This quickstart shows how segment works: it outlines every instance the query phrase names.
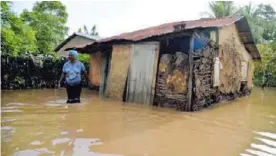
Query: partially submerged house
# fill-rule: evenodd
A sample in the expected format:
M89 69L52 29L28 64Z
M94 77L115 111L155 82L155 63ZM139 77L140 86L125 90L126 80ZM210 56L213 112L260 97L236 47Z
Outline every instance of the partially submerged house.
M67 38L61 43L56 47L54 51L60 56L62 56L67 57L68 53L67 55L66 49L72 47L76 46L81 45L91 44L92 43L98 39L99 39L98 37L94 36L87 35L82 33L73 33L72 35Z
M90 63L97 64L91 66L91 70L99 74L100 95L110 98L123 101L153 105L164 105L175 106L178 110L191 111L196 111L218 102L223 99L229 99L249 94L252 87L253 65L253 61L261 59L252 37L248 23L245 17L228 17L217 19L203 19L191 21L183 21L164 24L99 40L84 46L72 47L80 52L90 53L91 57L96 57L99 61Z

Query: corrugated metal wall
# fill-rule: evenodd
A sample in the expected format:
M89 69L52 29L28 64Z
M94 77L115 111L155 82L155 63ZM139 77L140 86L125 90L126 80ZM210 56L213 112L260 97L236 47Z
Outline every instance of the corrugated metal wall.
M132 45L131 52L131 62L128 74L127 88L126 97L126 101L131 102L146 104L152 104L154 96L155 90L155 82L157 63L159 48L159 44L155 42L147 42L149 43L144 43L136 44Z

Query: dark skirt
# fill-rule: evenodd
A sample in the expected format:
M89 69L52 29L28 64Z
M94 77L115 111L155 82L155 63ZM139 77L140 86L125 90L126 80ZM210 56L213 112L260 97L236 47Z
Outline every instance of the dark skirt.
M68 98L67 103L80 103L80 96L82 88L81 84L77 85L68 85L67 83L66 87L67 93Z

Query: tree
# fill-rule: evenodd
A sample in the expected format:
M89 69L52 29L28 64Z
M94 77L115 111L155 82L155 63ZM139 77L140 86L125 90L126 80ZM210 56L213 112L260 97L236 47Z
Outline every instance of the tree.
M264 4L260 4L257 6L253 6L250 2L250 4L245 6L240 9L241 15L245 16L246 17L251 28L251 31L253 35L255 43L259 44L257 45L258 49L260 53L262 60L261 62L255 62L254 83L256 85L262 85L263 81L263 78L266 73L272 73L272 76L269 81L269 86L276 86L276 52L275 54L276 48L276 23L275 21L276 17L276 13L271 5Z
M272 6L268 4L260 4L258 7L257 11L258 13L257 15L261 22L260 25L262 25L264 27L264 31L262 37L267 41L275 41L276 39L276 13Z
M80 27L78 30L79 33L82 33L82 29Z
M276 13L271 5L261 4L260 3L257 7L252 5L252 3L249 3L249 5L247 5L241 8L240 11L240 15L245 16L247 19L249 23L251 30L252 34L253 32L254 41L257 43L261 43L275 41L276 39L276 21L275 23L276 17Z
M87 34L88 36L89 32L87 28L85 24L83 28L85 34Z
M256 6L253 5L251 1L249 4L241 8L240 9L241 12L244 16L252 18L256 18L258 14Z
M67 36L68 28L64 25L66 24L68 15L66 11L66 8L61 2L57 1L44 1L40 2L36 2L34 6L30 12L26 10L23 11L21 15L22 19L24 19L24 22L30 26L37 32L35 36L37 41L37 46L40 53L51 53L57 45L63 41L65 36L66 34Z
M37 52L36 41L36 40L35 36L36 32L32 30L32 28L27 25L23 22L21 18L17 17L15 13L11 11L11 8L12 2L9 2L1 1L1 26L2 24L1 33L1 49L2 53L12 55L14 56L28 52Z
M276 13L272 6L269 4L259 4L256 13L257 11L257 16L260 18L267 20L272 21L276 19Z
M231 16L235 14L236 14L237 10L234 5L233 1L211 1L213 2L209 2L209 6L210 12L205 12L204 15L205 13L208 17L213 18L219 18L224 17Z
M96 25L94 25L91 30L90 35L93 36L99 36L98 32L96 30Z
M276 55L275 51L276 49L275 42L271 42L273 43L264 44L260 44L258 45L258 49L260 53L262 60L261 62L255 62L254 82L254 84L258 85L262 85L263 81L263 77L265 73L272 73L272 77L269 81L269 86L274 87L276 87Z
M78 31L79 33L83 33L87 35L94 36L99 36L99 34L96 29L96 25L92 25L94 26L92 27L90 33L88 30L86 26L87 25L84 25L82 30L82 28L79 28Z
M239 11L239 15L241 16L245 16L247 19L249 25L251 29L251 30L255 43L261 43L265 41L262 35L263 35L264 30L262 26L259 24L261 23L259 18L258 17L258 8L255 6L250 2L249 4L245 6L240 8Z
M276 12L271 5L267 4L260 4L255 6L251 3L238 9L236 9L233 2L227 1L221 2L223 1L218 1L214 2L209 3L210 12L205 14L212 18L216 18L235 15L245 16L246 17L252 32L254 40L257 45L259 51L261 55L262 61L255 63L254 80L254 85L262 85L263 75L266 73L272 73L271 83L268 84L271 86L276 86Z
M12 3L13 2L5 1L1 1L1 26L3 27L9 25L9 18L12 16L14 16L14 13L12 13L11 8L10 10Z

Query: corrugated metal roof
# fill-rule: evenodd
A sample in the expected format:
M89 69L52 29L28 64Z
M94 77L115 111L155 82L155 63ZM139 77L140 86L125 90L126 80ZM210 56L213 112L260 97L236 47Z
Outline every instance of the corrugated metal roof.
M253 41L253 38L251 34L249 26L245 18L246 17L223 17L225 18L210 19L212 18L206 19L202 19L190 21L181 21L169 23L164 24L143 29L114 36L98 40L90 44L86 45L80 45L75 47L69 48L67 49L76 49L80 51L87 51L87 47L88 48L94 45L108 43L106 42L119 41L138 41L152 37L160 36L175 32L175 26L178 25L185 25L185 30L188 30L198 28L204 28L221 27L233 24L235 23L236 25L243 42L247 45L247 49L249 52L253 57L253 59L260 59L260 56L258 51ZM250 41L250 43L247 42Z
M197 28L217 27L219 27L231 24L240 19L241 18L235 17L225 17L227 18L211 19L203 19L191 21L183 21L168 23L157 26L147 28L132 32L120 34L121 35L114 36L107 38L102 39L97 41L98 43L103 42L108 42L114 40L122 40L137 41L151 37L156 36L158 36L174 32L175 29L174 26L177 25L185 24L185 30Z
M91 40L91 41L92 42L88 44L94 43L92 41L94 41L100 39L98 36L92 36L81 33L78 33L76 32L74 33L66 39L60 44L56 47L54 51L56 52L60 50L62 47L76 36L78 36Z

